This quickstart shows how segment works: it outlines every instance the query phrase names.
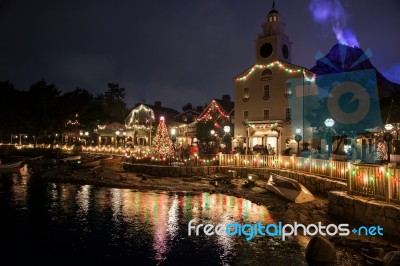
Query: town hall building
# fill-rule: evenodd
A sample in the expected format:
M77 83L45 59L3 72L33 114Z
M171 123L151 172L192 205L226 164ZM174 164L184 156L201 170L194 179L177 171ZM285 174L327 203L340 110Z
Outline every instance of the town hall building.
M300 97L305 90L292 81L296 79L303 79L302 86L309 83L308 78L314 76L309 70L291 63L292 53L292 44L289 38L285 33L285 24L281 21L279 12L275 10L274 3L272 10L268 13L267 20L262 26L262 30L255 42L255 64L238 75L234 77L235 99L234 138L234 146L251 149L255 146L272 147L275 153L281 154L287 147L298 149L294 140L295 132L304 132L305 126L299 119L293 120L293 112L301 116L301 107L295 111L289 103L292 97Z

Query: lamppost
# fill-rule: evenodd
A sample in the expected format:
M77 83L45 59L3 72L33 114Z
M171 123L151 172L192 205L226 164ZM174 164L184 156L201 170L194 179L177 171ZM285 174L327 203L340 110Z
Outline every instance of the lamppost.
M389 123L384 126L384 127L386 131L383 136L384 140L385 141L387 142L387 146L388 152L387 151L388 159L389 164L390 162L390 144L393 138L393 135L391 134L391 130L394 128L392 124Z
M328 129L327 132L326 137L328 144L328 159L330 159L332 151L332 141L333 133L331 136L332 130L333 125L334 127L335 121L331 118L329 118L324 121L325 125Z
M172 135L171 139L173 144L174 154L175 156L175 144L177 139L176 138L176 130L177 129L173 128L171 130L171 135Z
M230 133L230 126L224 126L224 128L223 128L225 133L224 138L224 140L226 144L227 151L230 151L230 140L231 142Z
M89 133L87 130L84 134L85 136L85 146L87 146L88 139Z
M126 146L126 132L123 132L123 148L127 147Z
M79 133L80 138L79 136L79 146L83 145L82 144L82 141L84 133L81 131Z
M214 146L213 143L214 145L214 140L215 130L211 130L210 132L211 136L211 146L212 150Z
M118 146L118 140L120 133L121 132L117 130L116 133L116 146Z
M297 147L298 157L300 154L299 144L302 139L302 136L300 135L301 133L301 129L298 127L295 131L296 135L295 136L295 140L297 143Z

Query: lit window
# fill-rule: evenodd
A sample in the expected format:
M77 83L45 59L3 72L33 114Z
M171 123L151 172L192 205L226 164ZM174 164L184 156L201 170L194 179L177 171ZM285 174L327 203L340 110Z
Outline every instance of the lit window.
M182 117L184 122L187 122L187 116L185 115Z
M268 100L270 97L270 86L271 85L268 84L264 85L264 88L263 99Z
M248 101L249 97L249 88L244 88L243 91L243 101Z
M285 96L285 97L289 98L288 97L292 96L293 92L292 88L292 84L291 82L287 82L286 85Z
M264 114L263 117L264 115L264 120L269 120L270 119L269 116L269 109L265 109L264 111L263 109Z
M285 122L290 123L291 121L291 108L286 108L285 111Z

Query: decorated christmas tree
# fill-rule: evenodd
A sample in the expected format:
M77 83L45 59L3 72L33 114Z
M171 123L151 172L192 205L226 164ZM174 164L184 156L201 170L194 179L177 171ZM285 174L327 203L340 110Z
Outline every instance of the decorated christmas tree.
M157 128L156 134L153 140L153 152L156 157L160 158L164 158L170 156L172 156L174 152L173 144L169 136L168 131L166 125L165 118L161 115L159 124Z

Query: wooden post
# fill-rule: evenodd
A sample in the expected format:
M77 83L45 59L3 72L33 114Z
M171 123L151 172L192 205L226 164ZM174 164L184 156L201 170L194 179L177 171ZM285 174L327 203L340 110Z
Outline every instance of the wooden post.
M390 173L388 176L389 170L390 169L387 164L385 171L386 169L385 174L388 175L384 178L385 182L385 193L386 191L385 196L386 202L390 202L391 187L390 184L391 183L390 180Z
M347 193L350 195L352 191L352 166L350 162L349 165L350 163L350 168L348 167L347 166L348 170L347 186Z

